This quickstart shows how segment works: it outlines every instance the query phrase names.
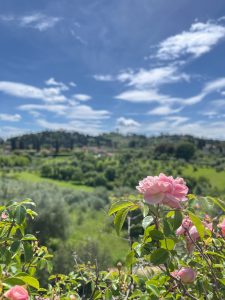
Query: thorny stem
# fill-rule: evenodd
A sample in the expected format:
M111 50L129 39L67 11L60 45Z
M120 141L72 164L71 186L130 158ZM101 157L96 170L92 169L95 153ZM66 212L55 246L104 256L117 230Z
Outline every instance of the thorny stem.
M93 298L98 286L99 274L99 270L97 260L96 258L95 263L95 271L96 273L95 286L91 295L90 300L95 299Z
M130 281L126 295L124 299L125 300L127 300L133 289L133 280L132 276L133 272L133 266L131 262L130 271ZM127 228L128 238L131 252L132 250L132 245L131 228L131 218L129 215L127 219L128 223L128 230Z
M220 299L218 295L219 291L218 290L218 284L217 279L212 267L212 262L210 258L206 255L204 253L200 245L193 240L188 230L186 228L185 231L193 244L194 244L199 251L199 252L204 260L205 260L211 270L212 277L215 285L215 289L214 293L218 299ZM211 263L209 263L209 259L210 261Z

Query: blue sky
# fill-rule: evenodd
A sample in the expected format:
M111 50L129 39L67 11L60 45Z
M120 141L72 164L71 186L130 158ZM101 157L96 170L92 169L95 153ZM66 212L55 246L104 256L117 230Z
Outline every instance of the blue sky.
M4 137L49 129L58 129L73 130L95 135L99 133L118 130L122 133L139 133L149 135L156 135L162 133L190 134L202 137L225 139L225 0L110 0L19 0L0 1L0 136Z

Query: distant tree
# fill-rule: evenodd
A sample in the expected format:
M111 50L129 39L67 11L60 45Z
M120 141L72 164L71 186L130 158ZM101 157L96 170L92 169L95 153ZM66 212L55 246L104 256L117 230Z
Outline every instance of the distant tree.
M173 144L164 142L159 144L155 147L155 153L156 155L167 154L169 155L174 154L175 150L175 148Z
M176 156L177 158L181 158L187 160L187 161L191 159L194 156L195 152L195 147L192 143L188 142L180 142L177 146L176 152Z

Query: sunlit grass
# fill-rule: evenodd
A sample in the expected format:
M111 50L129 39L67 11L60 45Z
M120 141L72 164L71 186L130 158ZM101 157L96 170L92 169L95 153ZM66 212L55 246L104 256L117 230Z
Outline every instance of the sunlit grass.
M53 184L59 187L64 188L69 188L69 189L85 191L90 192L94 190L92 189L94 188L83 185L75 185L71 182L68 182L62 181L46 178L40 177L37 173L23 172L15 173L13 172L12 171L11 176L16 177L16 179L34 183L42 182L47 183Z

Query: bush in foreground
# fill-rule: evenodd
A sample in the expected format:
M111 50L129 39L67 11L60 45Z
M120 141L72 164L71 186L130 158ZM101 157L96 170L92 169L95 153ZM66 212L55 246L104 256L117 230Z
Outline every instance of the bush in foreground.
M46 247L40 246L35 236L28 233L26 228L27 220L36 216L35 212L31 209L35 204L28 200L0 207L0 232L1 254L0 259L1 275L0 290L2 297L14 300L41 299L131 299L219 299L225 299L225 219L223 215L225 208L221 200L209 197L203 197L199 198L193 195L188 195L188 187L183 179L170 177L161 174L154 177L149 176L140 182L137 188L141 195L114 199L108 215L114 215L114 222L117 233L128 239L130 250L125 260L125 264L118 263L116 268L105 271L99 271L98 262L93 265L89 263L80 265L78 256L71 257L71 264L74 264L74 270L67 275L63 274L51 274L51 257ZM143 214L141 224L143 229L139 237L132 235L132 226L140 219L139 213ZM40 274L49 273L49 281L44 284L44 288L40 286Z

